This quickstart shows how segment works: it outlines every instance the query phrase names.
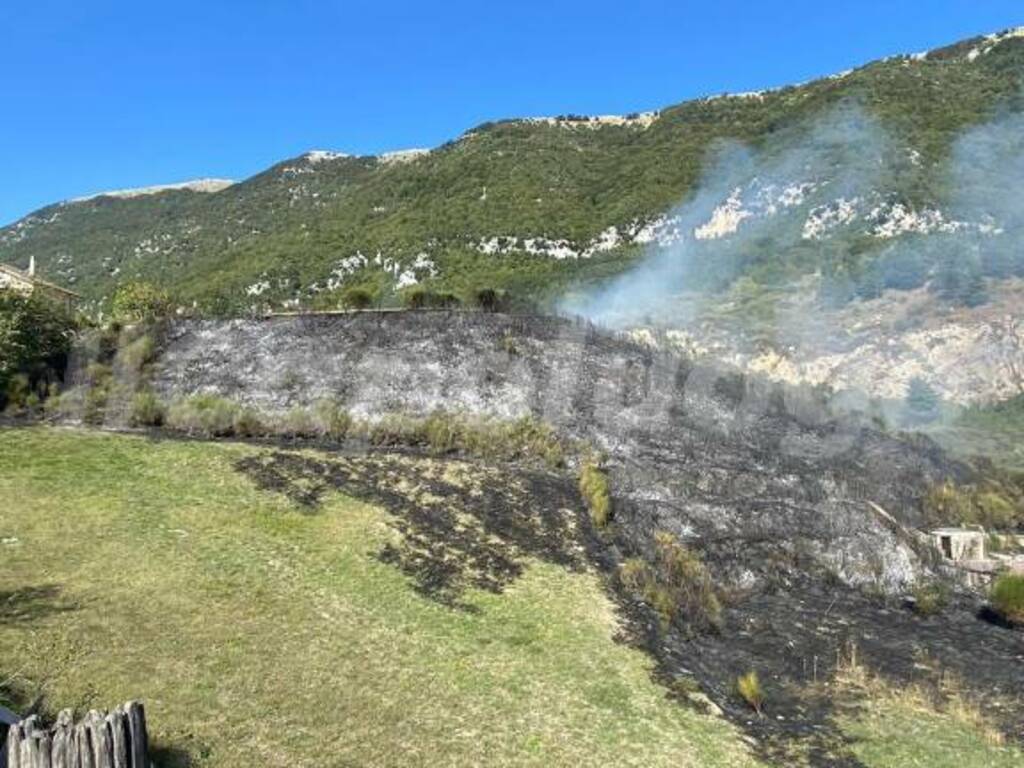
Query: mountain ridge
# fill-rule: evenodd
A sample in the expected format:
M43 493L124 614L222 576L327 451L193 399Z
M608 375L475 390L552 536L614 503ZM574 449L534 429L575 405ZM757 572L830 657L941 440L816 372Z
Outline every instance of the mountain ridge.
M180 301L236 313L259 304L333 306L343 290L358 286L387 299L416 284L463 293L486 285L550 301L575 286L595 284L634 265L639 255L689 233L673 232L672 209L696 191L722 141L763 149L846 102L855 101L905 147L909 159L891 187L878 191L885 213L876 225L903 236L942 226L944 182L939 171L958 133L991 117L1018 98L1024 66L1024 30L1015 28L918 54L896 56L805 83L746 94L719 94L628 116L514 118L483 123L432 150L401 150L376 156L353 156L331 150L312 150L218 190L200 194L188 189L163 189L144 196L121 197L105 194L49 205L0 230L0 260L23 266L33 255L47 276L86 295L88 310L103 308L119 280L142 279L164 284Z

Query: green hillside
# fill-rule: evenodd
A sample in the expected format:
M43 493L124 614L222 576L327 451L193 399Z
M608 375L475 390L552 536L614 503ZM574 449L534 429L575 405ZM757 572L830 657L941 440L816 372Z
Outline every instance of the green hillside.
M923 56L891 58L839 76L764 93L697 100L662 109L657 115L610 123L570 116L548 121L512 120L483 124L429 153L399 158L305 156L283 162L256 176L214 193L179 190L128 198L102 196L83 201L49 206L0 231L0 260L25 267L32 255L46 276L76 289L93 302L108 297L119 280L140 278L165 284L180 302L231 308L298 298L304 303L330 305L345 286L365 285L387 296L414 281L457 292L486 285L543 298L553 296L574 281L590 281L622 270L642 249L641 229L693 193L719 141L736 140L755 147L798 136L803 128L838 104L857 104L881 125L896 144L919 160L890 174L883 194L910 207L942 206L949 194L943 165L958 134L1015 104L1024 70L1024 38L1009 33L1001 38L977 38ZM870 257L878 245L868 242L850 246ZM608 227L615 227L617 236L594 248ZM803 257L798 270L820 268Z

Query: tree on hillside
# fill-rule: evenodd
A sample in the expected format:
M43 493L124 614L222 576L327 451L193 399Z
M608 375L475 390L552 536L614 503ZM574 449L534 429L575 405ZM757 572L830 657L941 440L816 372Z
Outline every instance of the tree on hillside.
M130 282L121 285L115 293L112 302L112 313L115 320L127 323L150 321L167 316L170 311L171 303L167 292L147 282Z
M0 405L6 404L8 390L17 379L34 388L62 376L75 327L75 320L63 307L37 295L25 296L9 291L0 291Z

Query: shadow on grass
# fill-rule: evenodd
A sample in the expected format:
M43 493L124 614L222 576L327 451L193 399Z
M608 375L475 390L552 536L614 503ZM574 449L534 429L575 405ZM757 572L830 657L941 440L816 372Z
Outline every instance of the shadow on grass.
M195 763L193 756L188 750L163 744L150 745L149 755L153 768L191 768Z
M54 584L37 585L10 590L0 590L0 624L22 624L34 622L55 614L63 613L76 609L75 605L61 598L61 586Z

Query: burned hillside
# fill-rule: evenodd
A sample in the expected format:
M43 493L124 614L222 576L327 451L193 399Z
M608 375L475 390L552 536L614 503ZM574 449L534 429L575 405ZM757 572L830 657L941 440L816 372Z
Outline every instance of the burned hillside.
M164 403L199 396L223 398L268 416L289 414L330 399L362 423L443 413L504 420L527 417L551 427L567 447L570 466L582 456L599 464L610 480L614 515L605 527L567 510L578 501L570 472L550 468L538 473L506 462L517 491L457 492L451 499L463 512L451 513L436 499L445 483L408 474L383 445L362 461L358 451L316 459L284 450L271 460L237 466L259 486L314 510L322 493L333 489L389 508L405 543L379 556L410 575L420 592L457 608L463 586L500 591L515 578L527 556L578 568L585 562L603 574L624 618L623 638L648 650L657 661L657 676L686 698L691 682L766 744L806 738L833 761L844 749L831 741L834 699L820 687L854 654L869 668L899 683L940 680L953 673L1012 733L1023 679L1019 630L979 619L980 601L954 583L936 551L916 532L935 523L921 502L929 488L946 481L963 482L974 473L926 439L892 436L861 415L833 412L820 391L782 386L668 353L580 322L552 318L449 311L345 313L228 321L180 321L164 329L142 381ZM756 717L734 692L736 677L759 669L771 694L770 717ZM907 598L919 587L949 580L951 598L941 616L922 617L908 609ZM702 582L695 599L684 582L666 593L658 567L664 548ZM666 595L673 601L694 598L706 616L659 608ZM630 564L649 563L650 583L625 577ZM460 514L478 521L467 534L457 523Z

